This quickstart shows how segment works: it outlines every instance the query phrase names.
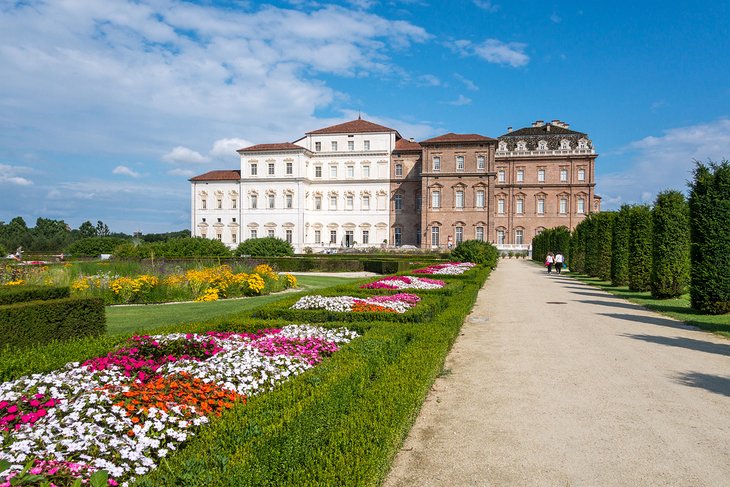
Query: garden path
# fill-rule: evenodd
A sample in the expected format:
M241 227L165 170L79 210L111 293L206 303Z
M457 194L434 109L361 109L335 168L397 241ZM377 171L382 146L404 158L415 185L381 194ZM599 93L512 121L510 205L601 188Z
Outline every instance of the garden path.
M718 486L730 483L730 341L684 325L567 277L546 274L544 269L524 260L502 260L480 294L445 364L444 373L436 381L384 485L388 487L419 486L556 485L564 486L659 485Z

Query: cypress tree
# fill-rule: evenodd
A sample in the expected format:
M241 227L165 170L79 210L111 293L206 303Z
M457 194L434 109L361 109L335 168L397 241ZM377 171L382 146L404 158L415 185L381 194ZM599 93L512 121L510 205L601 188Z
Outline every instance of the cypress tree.
M694 172L694 180L690 185L691 191L689 200L691 245L691 272L690 297L692 307L702 312L713 314L721 314L730 312L730 163L726 159L719 164L710 162L708 166L698 162Z
M571 272L581 273L585 273L585 254L586 232L587 225L586 220L582 220L576 227L572 233L570 246L571 246L569 263Z
M584 265L586 274L592 277L596 277L598 274L597 247L598 249L597 234L597 213L593 213L586 218L585 223L585 260Z
M611 256L611 280L613 286L624 286L628 284L629 264L629 244L630 222L631 207L624 204L614 218Z
M630 224L628 256L628 279L629 289L633 291L649 291L651 287L652 249L653 242L652 231L652 215L651 210L647 205L633 206L630 212Z
M657 197L653 211L653 238L651 288L652 296L659 299L677 297L684 293L689 282L690 248L689 211L685 196L677 190L668 190L660 193Z
M595 214L594 243L596 255L595 259L596 271L596 276L603 280L611 280L612 258L612 245L613 223L616 212L602 212Z

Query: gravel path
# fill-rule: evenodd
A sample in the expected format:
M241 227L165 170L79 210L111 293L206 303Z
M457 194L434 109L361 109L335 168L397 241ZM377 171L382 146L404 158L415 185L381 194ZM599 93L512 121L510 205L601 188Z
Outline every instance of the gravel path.
M437 380L384 485L389 486L481 486L494 485L587 486L730 486L730 341L685 326L565 276L547 276L544 270L526 261L503 260L480 293L477 302L445 364L445 375Z

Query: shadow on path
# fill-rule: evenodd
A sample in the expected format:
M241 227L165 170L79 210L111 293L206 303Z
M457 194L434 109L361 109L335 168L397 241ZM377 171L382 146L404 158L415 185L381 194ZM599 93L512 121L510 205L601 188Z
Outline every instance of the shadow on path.
M679 347L703 352L721 355L730 357L730 344L716 343L681 337L669 337L640 334L622 334L620 336L668 346Z
M730 377L725 377L695 372L689 372L691 373L680 374L676 379L677 383L691 387L701 388L714 393L730 397Z
M632 310L639 311L645 311L646 308L630 303L622 301L611 301L589 300L579 300L578 302L582 303L612 307L614 307Z
M601 315L614 318L635 322L643 323L660 326L683 329L695 329L697 328L678 321L654 316L647 316L631 314L617 313L598 313ZM644 310L645 308L638 307Z
M607 293L592 292L574 291L570 291L571 293L579 295L594 297L608 298L617 299L622 299L624 298Z

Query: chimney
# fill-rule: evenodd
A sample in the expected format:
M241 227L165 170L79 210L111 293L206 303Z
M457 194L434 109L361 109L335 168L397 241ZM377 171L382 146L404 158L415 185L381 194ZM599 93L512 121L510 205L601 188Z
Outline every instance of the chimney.
M551 124L549 123L547 123L546 126L546 131L548 131L549 132L551 128Z
M512 128L511 126L507 128L507 132L510 133L511 133L513 129Z
M412 137L410 137L409 140L411 142L415 142L415 139Z
M540 127L544 125L544 121L542 120L537 120L531 125L534 127Z

